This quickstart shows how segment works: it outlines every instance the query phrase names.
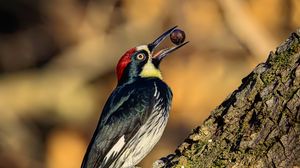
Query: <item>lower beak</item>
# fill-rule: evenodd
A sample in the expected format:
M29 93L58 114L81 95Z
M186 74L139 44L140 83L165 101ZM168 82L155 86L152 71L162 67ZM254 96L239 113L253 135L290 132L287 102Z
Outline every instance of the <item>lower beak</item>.
M169 48L165 48L161 50L154 54L153 53L154 51L164 39L170 35L177 27L176 25L175 27L174 27L170 29L165 32L160 36L153 42L149 44L148 43L148 47L152 55L152 59L156 61L158 63L166 56L172 52L178 49L188 43L188 41L183 43Z

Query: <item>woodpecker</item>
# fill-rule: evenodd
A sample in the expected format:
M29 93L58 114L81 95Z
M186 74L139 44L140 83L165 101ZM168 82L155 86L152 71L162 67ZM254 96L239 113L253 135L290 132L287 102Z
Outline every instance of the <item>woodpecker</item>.
M162 135L168 119L172 98L172 92L168 85L162 80L162 76L159 67L161 60L170 53L187 44L187 42L168 48L163 49L156 53L154 51L164 39L170 35L175 30L177 25L165 32L150 44L138 46L127 51L120 59L116 68L116 72L118 80L118 84L111 94L106 103L101 114L98 124L88 147L82 163L81 168L128 168L133 167L139 163L152 149L159 140Z

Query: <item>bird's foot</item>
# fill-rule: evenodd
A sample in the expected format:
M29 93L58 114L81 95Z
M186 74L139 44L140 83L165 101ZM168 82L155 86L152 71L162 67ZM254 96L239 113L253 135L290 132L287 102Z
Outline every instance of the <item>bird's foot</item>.
M171 158L172 160L175 156L175 154L171 154L165 157L161 158L153 163L152 168L168 168L171 166L169 165Z

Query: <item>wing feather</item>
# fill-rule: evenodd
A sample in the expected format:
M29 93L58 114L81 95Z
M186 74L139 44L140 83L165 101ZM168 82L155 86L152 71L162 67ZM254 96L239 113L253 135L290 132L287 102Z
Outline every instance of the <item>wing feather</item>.
M121 88L117 88L112 94L105 105L98 124L90 144L89 145L81 167L84 168L88 168L109 167L116 158L119 157L125 146L128 141L132 138L142 125L150 114L152 110L152 104L154 92L154 87L144 87L128 86Z

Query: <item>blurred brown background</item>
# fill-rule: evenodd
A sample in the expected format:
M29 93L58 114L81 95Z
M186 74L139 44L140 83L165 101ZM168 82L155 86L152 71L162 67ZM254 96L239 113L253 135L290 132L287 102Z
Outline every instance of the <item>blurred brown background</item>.
M173 90L174 94L173 106L170 119L166 131L158 145L141 163L141 167L150 167L153 161L172 152L180 144L193 128L200 124L216 106L220 104L240 83L242 78L246 76L257 64L265 60L270 50L272 50L300 25L300 0L180 0L49 0L1 0L0 6L0 168L29 168L33 167L62 168L75 168L80 166L84 152L94 130L103 105L116 83L114 68L120 56L128 49L135 46L151 42L160 34L172 26L177 25L184 30L190 43L164 60L161 67L165 80Z

